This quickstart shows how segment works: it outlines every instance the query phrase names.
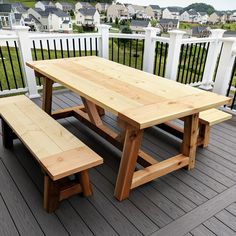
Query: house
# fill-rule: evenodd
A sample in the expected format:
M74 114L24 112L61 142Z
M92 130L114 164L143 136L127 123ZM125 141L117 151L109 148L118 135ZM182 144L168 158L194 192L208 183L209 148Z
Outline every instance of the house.
M129 14L128 10L124 5L118 4L113 4L109 6L107 10L107 15L108 19L112 19L114 22L116 18L117 18L121 20L122 19L129 19Z
M26 26L30 27L29 31L40 31L41 27L41 25L40 21L33 16L34 15L29 14L28 17L29 18L24 18L24 20L25 26Z
M208 21L209 15L205 12L199 12L200 16L200 18L199 23L202 24L206 24Z
M0 15L2 27L4 29L12 29L12 27L15 23L15 15L12 9L11 4L3 3L5 4L0 4Z
M181 13L182 9L181 7L168 7L164 9L162 13L162 18L167 19L178 19L179 21L180 15L180 11Z
M14 13L15 21L14 25L18 25L23 26L25 25L24 20L24 19L21 13Z
M192 27L191 32L192 36L195 37L201 38L205 37L209 37L211 33L210 31L210 27L204 26L195 26L197 27Z
M27 7L26 7L21 3L11 3L12 9L14 13L18 13L22 14L23 19L24 18L27 18L28 16Z
M78 11L79 9L86 8L92 8L93 7L90 3L86 2L77 2L75 5L75 11Z
M199 22L201 17L200 18L200 14L193 9L189 9L191 10L184 11L180 16L179 20L185 22L193 23L197 23Z
M225 23L227 18L226 14L225 14L221 12L215 12L211 14L208 19L208 22L213 24L220 23Z
M54 6L53 2L49 1L39 1L35 3L35 8L39 8L43 10L44 12L47 8L52 7Z
M232 22L236 22L236 11L232 13L231 14L229 18L229 21Z
M132 20L130 26L131 29L133 33L139 34L143 34L145 33L145 29L146 27L150 27L151 25L150 21L148 20Z
M102 3L98 2L95 6L95 7L98 11L99 13L103 13L107 11L107 8L111 5L107 3Z
M96 25L100 24L100 15L96 9L94 8L82 8L77 11L75 15L76 20L76 24L79 26L81 26L92 27L92 28L96 27Z
M73 4L68 2L56 2L55 4L56 8L57 8L63 11L68 12L74 10L74 8L75 8Z
M61 32L72 32L72 23L71 23L69 15L63 11L59 9L55 8L48 8L44 11L38 8L30 8L28 11L29 15L30 14L39 21L41 25L40 30L43 31L52 32L56 31Z
M162 32L166 32L170 30L177 29L179 28L179 20L175 19L167 19L164 18L160 19L158 27L159 27Z
M134 18L141 19L147 19L148 17L145 11L145 7L138 5L131 5L131 4L127 6L128 12L129 12L129 16Z
M149 18L154 18L158 20L160 20L162 11L161 12L161 8L157 5L150 5L146 7L145 10L146 13Z

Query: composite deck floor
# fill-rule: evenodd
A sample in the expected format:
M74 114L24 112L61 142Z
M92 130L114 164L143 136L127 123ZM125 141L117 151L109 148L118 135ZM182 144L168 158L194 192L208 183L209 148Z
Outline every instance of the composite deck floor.
M182 169L151 182L132 191L128 200L119 203L113 196L114 186L119 164L120 152L99 136L73 118L59 120L60 123L73 133L104 158L104 164L90 171L90 175L94 194L91 198L84 198L80 196L75 196L61 203L60 207L54 214L47 214L42 207L43 176L39 167L26 149L17 139L14 143L14 150L5 150L0 143L0 235L109 235L195 235L236 235L236 116L233 119L216 126L211 131L210 146L206 149L198 149L195 169L191 171ZM167 158L178 152L180 141L154 128L149 128L145 133L142 145L144 150L153 155L159 160ZM73 93L64 91L54 93L53 102L53 109L63 108L69 106L74 106L80 103L80 98ZM117 129L114 116L107 114L102 120L113 129ZM41 100L36 98L35 102L40 106Z

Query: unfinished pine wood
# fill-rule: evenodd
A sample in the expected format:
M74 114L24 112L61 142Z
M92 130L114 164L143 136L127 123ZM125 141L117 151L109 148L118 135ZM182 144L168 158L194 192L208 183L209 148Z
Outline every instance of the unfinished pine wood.
M26 97L26 96L21 95L15 97L15 102L10 105L4 106L5 105L0 106L0 113L2 117L8 124L19 138L26 146L43 167L50 177L54 180L56 180L78 172L102 163L102 159L77 138L68 131ZM2 98L1 101L8 99L6 98Z
M50 79L46 77L43 77L43 88L44 86L43 93L43 100L42 109L47 113L50 115L51 115L52 103L52 92L53 80Z
M133 189L154 179L162 176L176 170L188 165L189 163L189 158L181 154L163 161L159 163L157 163L145 168L134 172L133 178L132 180L132 184L131 188Z
M191 115L185 118L184 127L184 134L183 141L181 149L182 149L182 154L185 156L189 157L189 163L188 168L189 170L194 168L195 164L195 160L197 144L197 140L199 132L198 126L199 120L199 114L193 114L195 115Z
M39 73L79 94L86 99L107 110L120 117L134 126L142 129L150 126L159 124L172 119L176 119L219 106L229 103L232 99L209 92L204 91L153 75L122 65L97 57L89 56L87 57L61 59L29 62L26 64Z
M215 108L207 110L206 111L200 112L199 117L199 121L202 123L207 124L211 126L213 126L214 125L230 119L232 118L232 115L230 114L217 109L213 109Z
M127 198L128 198L132 183L133 174L135 169L135 166L137 161L138 153L140 148L143 131L134 129L131 127L127 127L126 131L124 147L120 165L116 183L115 192L114 194L117 199L121 201Z

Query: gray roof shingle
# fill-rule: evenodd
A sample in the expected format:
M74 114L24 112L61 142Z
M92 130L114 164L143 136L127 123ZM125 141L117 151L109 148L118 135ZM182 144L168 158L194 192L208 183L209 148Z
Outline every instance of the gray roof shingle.
M11 4L0 4L0 12L5 12L10 13L12 10Z
M148 27L149 21L143 20L132 20L130 26L143 27Z
M96 11L96 9L94 8L81 8L83 9L79 9L79 12L85 16L94 16L94 15Z

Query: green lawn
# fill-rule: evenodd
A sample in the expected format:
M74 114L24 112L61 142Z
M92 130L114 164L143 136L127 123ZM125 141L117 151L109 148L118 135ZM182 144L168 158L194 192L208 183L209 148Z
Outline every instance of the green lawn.
M195 81L200 81L203 73L204 66L204 62L206 55L206 50L197 46L193 46L191 51L184 48L180 62L178 73L178 82L189 83ZM130 41L126 40L124 41L120 40L119 45L119 51L118 48L118 40L116 39L113 40L113 47L112 45L112 41L110 38L109 47L109 59L141 70L142 69L143 53L143 40L133 40L130 48ZM20 69L15 48L11 47L10 49L10 53L12 60L12 65L7 47L1 47L2 52L4 60L0 59L0 90L5 90L11 88L23 87L22 77L21 76ZM52 50L40 50L38 49L34 52L32 49L32 54L33 60L36 60L60 58L75 57L89 55L96 55L96 52L88 50L87 53L84 51L79 52L78 50L74 52L70 50L68 53L65 49L63 53L59 50L56 51ZM162 47L159 43L156 49L155 63L156 67L154 70L156 75L164 76L165 54L167 55L167 50L164 43ZM3 65L5 65L8 81L6 78ZM236 83L236 75L234 77L233 84L235 87ZM202 63L200 63L199 57L202 58ZM37 82L40 86L40 82L37 78ZM193 56L195 51L195 57ZM12 66L14 69L13 71Z

